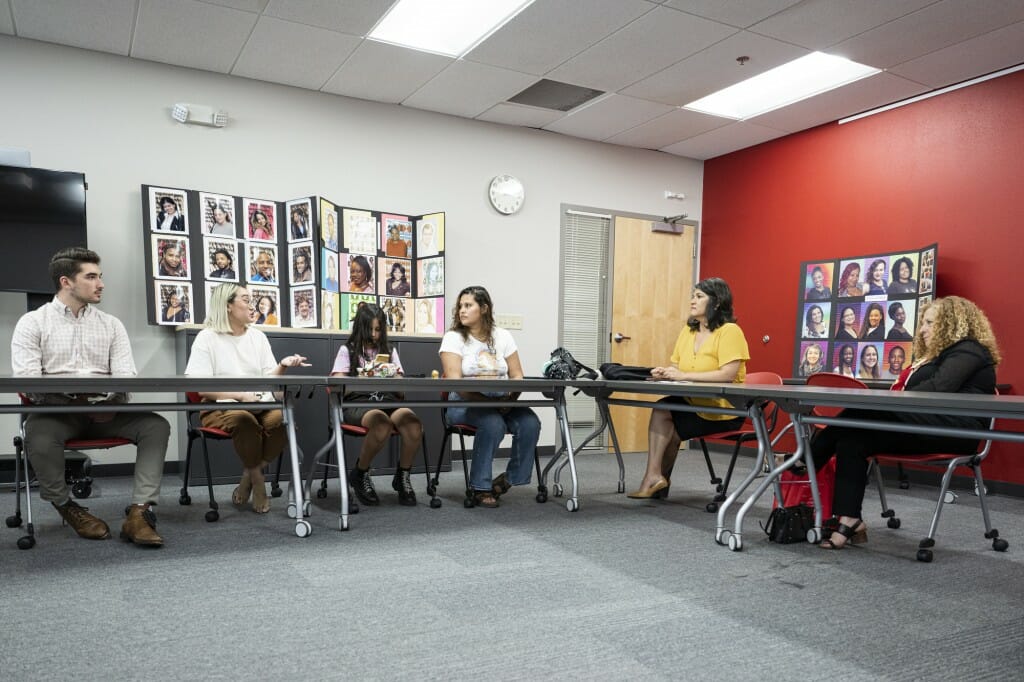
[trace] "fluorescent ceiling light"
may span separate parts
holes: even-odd
[[[429,52],[455,57],[463,56],[535,0],[399,0],[366,37],[371,39]]]
[[[838,57],[818,52],[814,52],[685,105],[685,109],[738,120],[744,120],[828,91],[880,72],[881,70]]]

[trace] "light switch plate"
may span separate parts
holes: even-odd
[[[510,330],[523,330],[523,316],[518,314],[497,314],[495,317],[495,324],[500,327]]]

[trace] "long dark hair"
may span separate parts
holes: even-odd
[[[713,331],[727,323],[731,323],[736,321],[734,316],[732,294],[729,285],[721,278],[713,277],[699,281],[694,287],[707,295],[709,299],[706,310],[707,325],[709,330]],[[687,325],[691,331],[699,331],[699,321],[690,317],[687,321]]]
[[[490,295],[484,287],[475,285],[464,288],[459,292],[452,313],[451,331],[459,332],[464,340],[468,340],[470,329],[461,323],[459,316],[459,308],[462,297],[470,294],[481,309],[481,322],[485,338],[489,345],[493,345],[493,331],[494,327],[493,306]]]
[[[352,321],[352,329],[350,335],[345,344],[349,351],[350,364],[349,371],[349,376],[357,376],[358,360],[365,352],[366,347],[374,348],[375,354],[384,353],[390,354],[390,349],[387,337],[387,329],[386,318],[383,310],[375,304],[367,303],[359,305]],[[379,340],[375,343],[373,339],[373,320],[378,320],[380,328]]]

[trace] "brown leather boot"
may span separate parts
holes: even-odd
[[[120,537],[124,540],[138,545],[159,547],[163,545],[163,539],[155,532],[156,520],[155,514],[150,510],[149,505],[140,505],[134,504],[129,507],[127,516],[122,526]]]
[[[67,525],[71,526],[80,537],[88,539],[110,539],[110,530],[106,523],[101,519],[89,513],[86,508],[69,499],[65,504],[59,505],[52,503]]]

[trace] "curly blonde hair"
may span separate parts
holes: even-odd
[[[920,328],[914,339],[913,348],[915,360],[921,359],[930,360],[957,342],[969,338],[978,342],[988,350],[995,364],[1000,363],[1001,357],[991,325],[985,313],[973,302],[958,296],[950,296],[936,299],[921,308],[919,320],[929,309],[936,308],[936,314],[931,343],[926,345],[920,333]]]

